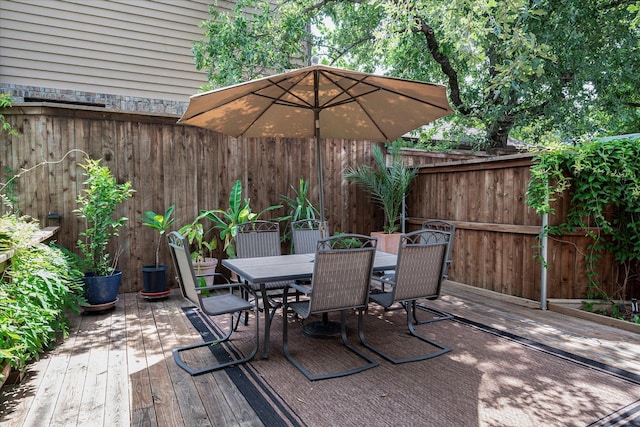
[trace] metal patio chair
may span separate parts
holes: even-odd
[[[305,219],[292,222],[291,225],[293,245],[293,249],[295,254],[315,253],[317,246],[317,242],[322,239],[323,228],[328,235],[327,224],[315,219]],[[299,284],[309,285],[311,280],[304,279],[295,281]]]
[[[340,311],[340,325],[342,342],[349,350],[365,360],[366,364],[347,370],[318,375],[314,375],[292,356],[288,342],[288,319],[284,317],[283,330],[283,351],[287,359],[311,381],[333,378],[354,374],[377,366],[378,362],[356,348],[349,343],[346,330],[346,312],[352,310],[358,311],[358,330],[362,337],[363,315],[368,303],[369,283],[373,268],[377,239],[357,234],[346,234],[317,241],[313,275],[310,287],[292,283],[291,287],[306,296],[308,300],[293,302],[289,302],[286,297],[289,287],[285,291],[284,308],[291,309],[305,320],[315,314],[323,314]]]
[[[191,302],[203,313],[211,317],[229,314],[229,326],[220,330],[227,329],[222,338],[173,349],[174,359],[179,366],[193,376],[251,361],[257,352],[259,343],[259,325],[257,304],[249,302],[239,294],[234,293],[234,289],[245,288],[245,284],[235,283],[230,283],[228,279],[219,273],[213,273],[205,276],[213,276],[224,279],[225,283],[208,286],[198,286],[197,279],[206,275],[196,275],[193,266],[189,250],[188,241],[177,232],[171,232],[168,236],[169,246],[177,277],[183,297]],[[253,311],[256,317],[254,346],[249,354],[243,358],[231,360],[202,368],[195,368],[187,364],[182,358],[180,353],[196,348],[219,345],[230,340],[232,334],[238,325],[234,325],[234,319],[242,312]],[[214,294],[211,296],[203,296],[204,292]],[[245,289],[248,293],[254,291]]]
[[[406,311],[408,328],[411,335],[438,348],[438,350],[427,354],[402,359],[396,358],[369,344],[363,336],[361,340],[365,346],[395,364],[399,364],[433,358],[446,353],[451,350],[417,333],[414,327],[414,323],[427,323],[432,320],[418,322],[416,318],[417,299],[435,299],[439,297],[443,277],[442,272],[446,263],[447,250],[450,234],[446,232],[434,230],[419,230],[402,235],[400,244],[395,273],[392,275],[372,278],[391,287],[391,292],[371,293],[368,299],[387,309],[391,308],[394,304],[399,304]]]
[[[455,233],[456,228],[454,224],[450,222],[442,220],[436,219],[428,220],[423,222],[421,227],[422,229],[444,231],[450,233],[449,241],[449,245],[447,251],[447,260],[443,274],[444,278],[447,279],[448,275],[448,267],[452,264],[452,260],[451,256]]]
[[[313,253],[316,251],[317,241],[321,239],[323,226],[326,228],[326,223],[323,224],[321,221],[314,219],[305,219],[292,222],[291,225],[293,244],[293,249],[296,254]]]
[[[238,258],[246,258],[276,256],[281,256],[281,251],[280,232],[279,223],[271,221],[259,220],[254,220],[237,225],[236,244],[236,253]],[[265,345],[263,357],[268,359],[269,349],[267,345],[270,332],[270,325],[277,309],[281,307],[284,290],[293,281],[275,281],[277,282],[259,283],[248,283],[248,285],[255,293],[259,293],[262,300],[262,309],[265,313]],[[241,277],[240,281],[245,281]],[[245,316],[245,324],[247,319]]]
[[[258,220],[242,223],[237,226],[236,245],[236,253],[238,258],[251,258],[256,257],[281,256],[280,228],[277,222]],[[263,309],[270,310],[270,320],[274,316],[276,309],[280,307],[282,303],[276,299],[281,298],[284,288],[292,282],[284,281],[261,283],[251,283],[249,284],[255,292],[260,291],[263,302]]]
[[[448,236],[437,233],[432,236],[435,240],[447,240],[448,244],[447,250],[446,261],[443,270],[443,280],[448,279],[448,268],[452,263],[451,252],[452,254],[453,241],[456,227],[453,223],[437,219],[424,221],[422,224],[422,230],[428,230],[443,231],[449,233]],[[454,317],[450,314],[429,306],[423,303],[418,303],[415,307],[430,312],[436,315],[436,317],[419,321],[416,317],[415,320],[416,324],[429,323],[442,320],[449,320]],[[424,298],[427,299],[436,299],[434,298]]]

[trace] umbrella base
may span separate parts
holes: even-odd
[[[341,332],[341,325],[339,322],[335,322],[326,320],[318,321],[303,324],[303,333],[309,337],[318,338],[336,338],[340,336]]]

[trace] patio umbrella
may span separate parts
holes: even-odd
[[[324,223],[323,171],[320,139],[327,138],[354,139],[376,141],[392,141],[409,131],[453,112],[447,101],[446,88],[440,85],[388,77],[319,65],[311,66],[194,95],[190,98],[189,107],[178,122],[210,129],[232,136],[314,138],[316,143],[318,171],[320,214]]]

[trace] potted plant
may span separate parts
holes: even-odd
[[[102,308],[108,308],[115,305],[121,281],[122,272],[116,269],[119,252],[113,255],[108,252],[108,245],[111,239],[119,235],[119,230],[127,221],[128,217],[114,217],[117,206],[132,196],[135,190],[131,188],[131,182],[118,184],[108,167],[100,165],[100,159],[96,160],[87,158],[84,164],[79,165],[85,172],[84,190],[78,196],[76,201],[79,206],[74,212],[81,218],[85,220],[85,231],[81,232],[77,244],[80,251],[85,274],[84,281],[85,296],[90,306],[98,306]]]
[[[179,229],[179,233],[187,239],[192,249],[191,254],[192,259],[196,273],[209,275],[215,272],[218,263],[218,259],[214,257],[214,251],[217,247],[217,240],[215,235],[211,238],[209,237],[213,229],[212,226],[205,231],[202,221],[204,218],[202,214],[196,217],[192,223],[186,225]],[[214,276],[207,276],[205,279],[207,286],[213,285]]]
[[[363,165],[348,168],[344,174],[345,178],[352,180],[365,189],[376,203],[383,208],[385,218],[384,233],[372,233],[372,236],[378,237],[379,241],[378,246],[383,251],[396,253],[398,249],[400,221],[404,199],[417,173],[417,169],[406,166],[397,156],[397,150],[392,150],[392,162],[387,166],[383,152],[379,146],[373,146],[372,153],[375,164],[375,168],[368,165]],[[386,235],[395,234],[391,239]]]
[[[205,211],[202,211],[197,219],[207,219],[213,222],[213,229],[219,230],[219,237],[224,243],[224,250],[229,258],[236,258],[235,245],[235,237],[237,234],[237,225],[260,218],[260,216],[266,212],[282,208],[282,205],[274,205],[270,206],[258,213],[252,212],[250,205],[250,199],[242,199],[242,187],[241,183],[238,179],[234,184],[230,193],[229,200],[229,207],[225,210],[218,209]],[[282,221],[291,218],[287,216],[273,219],[276,221]]]
[[[139,219],[143,225],[158,231],[157,241],[155,247],[155,264],[142,266],[143,280],[143,288],[141,295],[148,298],[159,297],[165,297],[169,292],[167,288],[167,275],[168,265],[164,264],[160,264],[159,257],[160,247],[163,235],[167,232],[175,220],[172,216],[175,208],[172,204],[163,214],[159,214],[152,211],[146,211],[143,217]]]

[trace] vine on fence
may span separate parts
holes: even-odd
[[[567,189],[571,195],[570,208],[565,223],[549,228],[546,232],[551,235],[590,227],[596,230],[588,233],[592,240],[585,255],[588,271],[589,297],[623,301],[628,297],[630,281],[640,276],[640,138],[632,138],[596,140],[584,142],[570,148],[563,146],[547,149],[535,158],[527,194],[527,203],[540,214],[554,212],[550,204]],[[611,253],[622,267],[622,276],[617,279],[617,289],[613,295],[607,295],[601,287],[594,266],[604,250]]]

